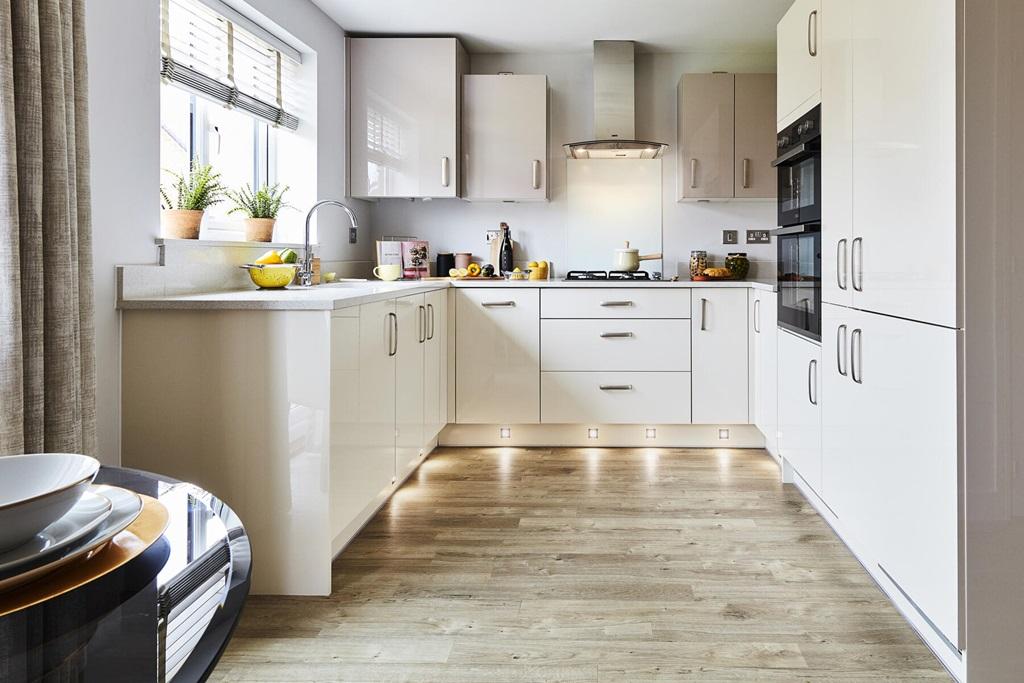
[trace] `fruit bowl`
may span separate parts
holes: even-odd
[[[279,289],[288,286],[294,279],[298,268],[297,264],[247,264],[241,267],[247,270],[253,284],[262,289]]]
[[[88,489],[98,471],[99,461],[86,455],[63,453],[45,453],[0,457],[0,551],[23,544],[68,512]]]

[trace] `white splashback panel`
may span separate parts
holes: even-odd
[[[638,248],[641,254],[662,252],[662,160],[618,159],[567,159],[567,219],[565,261],[562,269],[615,269],[615,250],[623,247],[628,239],[631,248]],[[664,272],[662,260],[641,262],[641,270]]]

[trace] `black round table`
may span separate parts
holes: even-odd
[[[171,681],[185,683],[205,680],[223,652],[238,621],[249,590],[251,573],[251,549],[242,522],[225,503],[194,485],[137,470],[102,467],[95,482],[119,486],[158,499],[169,512],[168,526],[161,538],[140,555],[104,577],[40,604],[0,618],[0,682],[37,681],[127,682],[138,683]]]

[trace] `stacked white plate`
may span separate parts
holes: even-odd
[[[93,554],[136,519],[142,510],[142,500],[137,494],[120,488],[91,484],[100,466],[95,459],[79,454],[33,454],[20,456],[0,457],[0,591],[28,582],[60,567]]]

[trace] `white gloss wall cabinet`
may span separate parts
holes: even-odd
[[[775,98],[776,78],[774,74],[695,73],[682,75],[677,87],[678,163],[678,200],[772,199],[776,197],[776,175],[770,163],[775,158]]]
[[[821,453],[821,346],[796,335],[780,330],[778,334],[778,379],[779,451],[781,456],[795,469],[810,488],[817,492],[821,491],[822,466]]]
[[[822,0],[822,186],[823,190],[822,243],[823,301],[950,327],[957,327],[956,122],[956,5],[953,1],[909,0],[891,5],[877,0]],[[913,25],[915,30],[906,35],[901,27]]]
[[[748,371],[748,317],[747,290],[739,288],[709,288],[695,288],[692,292],[693,318],[692,328],[693,424],[749,424]]]
[[[462,424],[534,424],[540,422],[540,289],[465,288],[456,291],[456,422]]]
[[[547,76],[508,74],[504,75],[467,75],[463,77],[462,141],[465,184],[464,198],[473,201],[544,201],[548,195],[548,101]]]
[[[395,477],[402,478],[416,466],[424,444],[425,424],[425,354],[424,349],[427,333],[426,306],[423,293],[396,298],[395,302],[397,323],[396,360],[395,384],[396,390],[396,418]]]
[[[437,198],[461,196],[460,130],[462,77],[467,68],[468,56],[456,38],[348,38],[350,161],[350,195],[359,198]]]
[[[819,102],[822,76],[820,58],[820,33],[824,21],[819,0],[796,0],[777,25],[777,131],[782,129]],[[878,21],[887,21],[886,14],[879,14]]]
[[[424,356],[424,442],[434,440],[448,422],[448,324],[448,294],[446,290],[431,291],[424,295],[425,315]]]
[[[765,437],[765,449],[777,459],[778,455],[777,433],[778,429],[778,360],[777,295],[773,292],[751,289],[749,297],[750,305],[749,315],[751,371],[751,402],[752,420]]]
[[[823,324],[824,382],[827,391],[823,409],[821,496],[858,539],[866,545],[885,574],[949,642],[963,646],[960,632],[957,413],[957,355],[958,331],[830,305],[825,307]]]

